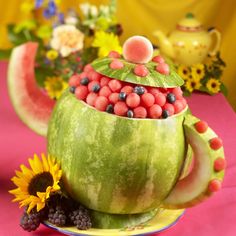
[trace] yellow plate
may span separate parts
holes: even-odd
[[[131,236],[146,235],[150,235],[154,233],[158,233],[167,229],[172,226],[176,224],[180,218],[184,215],[185,210],[184,209],[176,210],[171,210],[163,209],[151,220],[149,222],[133,227],[129,228],[111,229],[102,229],[92,228],[88,230],[79,230],[75,227],[58,227],[49,223],[48,221],[44,222],[44,224],[48,227],[58,231],[64,234],[74,236],[88,236],[86,235],[94,236]]]

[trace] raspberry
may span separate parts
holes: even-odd
[[[146,93],[141,96],[141,100],[144,106],[146,107],[150,107],[154,104],[155,100],[154,96],[150,93]]]
[[[128,110],[128,108],[125,102],[120,101],[116,103],[114,107],[114,113],[119,116],[126,116],[126,114]]]
[[[26,231],[30,232],[35,230],[39,227],[41,220],[41,212],[37,212],[36,210],[31,210],[31,211],[28,215],[27,212],[24,212],[21,218],[20,222],[20,226]]]
[[[81,99],[79,100],[84,100],[87,96],[88,92],[88,88],[85,86],[80,86],[76,88],[75,93],[76,98]]]
[[[141,106],[137,107],[134,109],[134,117],[137,118],[146,118],[147,116],[147,112],[145,108]]]
[[[75,225],[78,229],[82,230],[86,230],[92,227],[91,219],[89,215],[89,211],[81,205],[77,208],[78,209],[72,211],[69,215],[69,218],[73,225]]]
[[[168,64],[164,63],[160,63],[162,64],[158,64],[156,67],[156,71],[162,74],[167,75],[171,72],[170,71]]]
[[[118,80],[112,79],[114,80],[111,80],[108,84],[108,85],[113,92],[118,92],[122,87],[122,83]]]
[[[144,65],[139,64],[135,66],[134,71],[135,75],[142,77],[144,77],[148,75],[149,71],[148,70]]]
[[[53,224],[59,226],[64,226],[66,223],[66,214],[64,209],[59,205],[54,208],[55,207],[50,207],[49,210],[48,217],[48,221]]]
[[[139,106],[140,102],[140,97],[139,95],[135,93],[132,93],[128,95],[126,101],[126,103],[129,107],[134,108],[138,106]]]
[[[124,66],[123,62],[119,61],[121,60],[115,59],[110,63],[110,68],[113,69],[122,69]]]
[[[103,96],[99,96],[95,101],[95,104],[94,105],[97,110],[101,111],[105,111],[107,106],[108,106],[109,102],[107,98]]]

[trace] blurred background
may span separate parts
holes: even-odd
[[[121,37],[122,42],[129,36],[138,34],[147,36],[151,40],[153,44],[157,44],[157,39],[153,36],[153,32],[158,29],[166,33],[172,31],[175,27],[177,22],[188,12],[192,12],[203,24],[207,28],[214,26],[222,33],[221,56],[227,65],[223,75],[222,80],[228,89],[228,100],[234,109],[236,111],[236,62],[235,58],[236,46],[235,40],[236,36],[236,2],[233,0],[213,0],[209,1],[203,0],[190,0],[186,1],[172,0],[167,1],[159,0],[117,0],[117,15],[118,21],[122,24],[124,31]],[[16,23],[23,19],[33,17],[29,14],[27,14],[23,11],[20,11],[21,0],[7,0],[9,1],[0,0],[0,7],[1,11],[0,18],[0,48],[7,48],[11,46],[7,38],[6,25],[10,23]],[[97,5],[102,4],[106,4],[110,1],[104,0],[92,0],[88,1],[80,0],[67,0],[65,1],[61,1],[60,7],[64,10],[71,8],[79,11],[79,4],[81,3],[88,2]],[[35,0],[30,0],[27,2],[32,2]]]

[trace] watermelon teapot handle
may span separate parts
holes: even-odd
[[[209,128],[206,122],[201,121],[197,118],[191,115],[186,115],[183,125],[186,138],[187,142],[191,147],[193,151],[194,159],[193,169],[191,171],[187,176],[177,182],[175,186],[170,193],[163,203],[163,208],[170,208],[174,209],[190,207],[196,205],[202,201],[210,196],[221,188],[221,184],[224,176],[224,171],[226,164],[224,157],[224,151],[222,146],[222,142],[211,128]]]

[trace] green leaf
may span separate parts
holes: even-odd
[[[12,49],[0,49],[0,60],[9,59],[11,54]]]
[[[47,77],[55,75],[54,74],[54,70],[53,70],[49,67],[44,67],[38,66],[40,67],[36,67],[35,70],[35,74],[37,83],[40,87],[44,87],[44,82]]]
[[[149,71],[149,73],[146,77],[142,77],[135,75],[133,71],[136,65],[136,64],[128,62],[123,59],[119,59],[124,65],[124,67],[120,69],[115,70],[110,68],[110,63],[111,63],[113,59],[111,58],[106,57],[104,58],[95,60],[92,64],[93,68],[98,72],[109,77],[118,79],[119,80],[137,84],[139,84],[156,87],[166,87],[164,88],[172,87],[176,87],[180,86],[184,84],[184,82],[181,77],[177,74],[173,66],[174,65],[169,64],[170,68],[170,74],[168,75],[164,75],[160,73],[159,73],[155,70],[156,64],[157,63],[151,62],[145,64],[145,65]]]
[[[221,84],[220,89],[221,91],[224,95],[225,96],[227,97],[228,93],[228,90],[226,86],[222,83]]]

